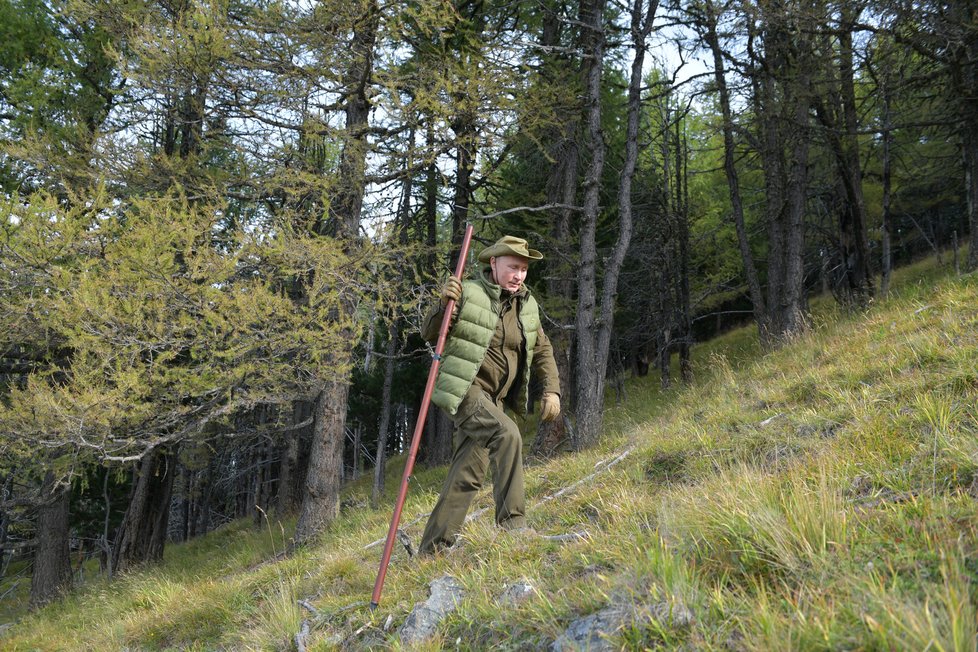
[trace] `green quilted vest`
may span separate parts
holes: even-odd
[[[463,298],[457,318],[445,346],[431,401],[451,415],[456,414],[458,407],[477,375],[495,331],[499,316],[501,287],[482,280],[465,280],[463,284]],[[528,290],[520,308],[519,320],[526,344],[526,361],[521,367],[522,375],[515,380],[514,386],[520,389],[513,406],[521,413],[525,413],[527,406],[529,380],[534,348],[540,323],[538,305]]]

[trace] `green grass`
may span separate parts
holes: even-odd
[[[21,618],[0,640],[3,650],[174,649],[291,650],[304,618],[311,626],[307,649],[404,649],[395,632],[433,579],[451,573],[464,586],[466,597],[430,642],[412,649],[547,649],[573,620],[617,603],[656,606],[609,638],[621,649],[772,650],[975,650],[978,615],[978,277],[952,277],[930,260],[899,271],[891,295],[863,313],[847,313],[825,297],[812,302],[812,330],[778,352],[760,353],[752,326],[732,332],[694,349],[695,385],[661,391],[657,375],[626,380],[623,402],[609,392],[605,437],[599,448],[528,466],[529,523],[540,533],[588,532],[588,539],[563,543],[505,533],[492,526],[490,491],[484,490],[473,507],[491,509],[465,527],[462,547],[434,559],[414,560],[396,548],[379,609],[367,608],[381,549],[364,547],[385,535],[401,469],[392,463],[385,505],[369,508],[369,479],[351,486],[345,499],[352,506],[318,542],[288,558],[281,555],[292,524],[233,524],[195,542],[168,547],[164,563],[113,582],[92,580],[61,602]],[[444,476],[444,469],[416,469],[402,521],[416,542]],[[501,607],[497,600],[507,585],[528,578],[537,592],[516,606]],[[587,476],[626,449],[631,452],[621,463],[555,500],[547,497]],[[316,615],[299,606],[298,599],[315,606]]]

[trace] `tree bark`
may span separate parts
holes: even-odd
[[[829,105],[818,95],[813,96],[813,105],[819,120],[824,128],[829,148],[834,158],[843,196],[842,206],[839,216],[839,235],[841,261],[844,277],[840,294],[846,300],[858,305],[866,305],[873,293],[869,256],[866,210],[862,186],[862,173],[859,155],[858,128],[853,68],[852,21],[844,9],[839,28],[839,77],[837,87],[828,95],[837,96],[839,109]]]
[[[799,26],[794,23],[805,19],[807,12],[785,1],[764,6],[760,22],[764,35],[764,53],[759,57],[752,47],[757,34],[748,33],[748,48],[759,67],[751,77],[754,93],[754,106],[761,128],[759,143],[765,182],[765,210],[767,223],[769,256],[768,267],[767,329],[771,343],[782,342],[807,329],[806,300],[804,289],[804,220],[807,201],[808,161],[810,137],[809,115],[811,74],[810,65],[811,51],[807,25]]]
[[[966,268],[969,272],[978,269],[978,116],[972,111],[971,115],[965,118],[963,142],[963,149],[965,173],[966,199],[970,237],[969,255],[967,259]],[[974,85],[978,88],[978,82]]]
[[[547,281],[547,295],[553,308],[548,315],[560,326],[546,329],[554,351],[561,387],[562,411],[564,416],[574,413],[575,377],[572,360],[574,345],[573,331],[568,327],[574,291],[572,266],[565,262],[571,252],[560,248],[571,241],[572,207],[576,204],[579,157],[578,133],[580,126],[581,106],[571,105],[558,113],[558,122],[563,126],[552,134],[554,144],[549,151],[553,162],[549,171],[546,190],[548,203],[563,206],[552,210],[551,242],[559,255],[550,266],[551,272]],[[568,435],[564,417],[547,422],[540,422],[530,450],[532,456],[540,458],[552,457],[565,443]],[[541,42],[545,50],[560,43],[561,20],[552,3],[545,6],[544,27]],[[548,57],[545,64],[549,75],[558,80],[567,79],[570,61],[563,57]],[[576,83],[568,79],[566,83]]]
[[[882,90],[883,100],[883,128],[881,133],[882,145],[882,185],[881,270],[881,278],[880,293],[883,298],[887,297],[889,291],[892,266],[891,239],[892,224],[891,207],[892,186],[891,153],[893,136],[892,129],[891,103],[889,77],[888,72],[884,77]]]
[[[379,9],[375,0],[366,0],[363,14],[353,26],[350,63],[344,74],[346,126],[346,138],[341,155],[338,195],[331,204],[332,229],[349,252],[355,249],[359,234],[363,197],[366,186],[365,172],[368,144],[367,131],[370,106],[368,87],[372,73],[373,53],[379,18]],[[316,402],[312,445],[302,504],[294,538],[295,545],[306,544],[338,516],[349,387],[349,371],[336,372],[332,369],[348,369],[351,350],[335,351],[335,362],[326,373],[335,375],[326,380]],[[342,321],[354,318],[354,300],[346,294],[342,298],[337,319]],[[352,333],[345,339],[352,344]],[[347,288],[340,292],[353,292]]]
[[[113,552],[113,573],[123,573],[143,563],[161,560],[168,528],[171,495],[176,471],[175,456],[165,451],[155,448],[139,462],[134,473],[134,484],[127,509],[117,534]]]
[[[691,384],[693,379],[691,361],[692,335],[691,302],[690,296],[689,211],[687,160],[687,145],[682,128],[683,121],[677,118],[676,125],[676,149],[675,153],[676,165],[676,238],[678,263],[677,268],[677,284],[678,306],[677,325],[682,333],[679,342],[679,363],[681,380],[685,384]]]
[[[425,466],[436,466],[448,463],[452,459],[453,451],[453,436],[454,426],[449,416],[443,410],[431,404],[425,424],[425,432],[423,444],[419,457]]]
[[[71,588],[72,582],[69,543],[69,526],[70,483],[58,481],[52,471],[48,471],[43,482],[42,491],[44,502],[39,506],[36,529],[37,546],[34,551],[31,581],[30,604],[32,608],[41,606],[57,598]]]
[[[393,383],[395,355],[398,349],[398,330],[395,325],[387,342],[382,391],[380,420],[378,426],[378,434],[372,491],[371,496],[371,504],[375,507],[379,505],[385,487],[386,451],[388,443],[392,408],[391,399]]]
[[[866,209],[863,189],[858,130],[858,120],[854,79],[853,60],[854,56],[852,32],[857,16],[850,15],[853,9],[843,4],[839,38],[840,42],[840,76],[841,96],[844,130],[843,135],[844,185],[847,197],[848,210],[850,223],[851,253],[846,257],[850,286],[859,305],[866,305],[874,292],[870,259]]]
[[[759,276],[755,264],[746,228],[738,173],[735,163],[735,146],[733,130],[733,116],[730,103],[730,95],[726,80],[725,65],[717,31],[717,20],[716,7],[711,1],[706,4],[705,29],[704,37],[711,49],[714,63],[714,76],[717,86],[721,112],[724,149],[724,170],[727,181],[731,204],[731,211],[746,279],[754,317],[762,347],[768,348],[766,308]]]
[[[293,406],[292,427],[288,429],[281,445],[281,454],[279,476],[279,486],[277,500],[277,509],[280,515],[294,513],[299,506],[298,496],[300,487],[298,475],[299,468],[299,448],[300,438],[307,427],[300,427],[312,414],[311,404],[307,401],[294,401]]]
[[[605,159],[605,146],[601,120],[601,79],[604,57],[603,0],[582,0],[582,29],[587,30],[587,56],[584,74],[588,137],[591,156],[585,176],[583,214],[579,236],[580,242],[580,257],[578,263],[578,296],[576,325],[577,379],[576,410],[577,428],[573,445],[578,451],[596,444],[601,433],[605,369],[599,355],[597,332],[598,326],[596,229],[600,211],[600,185]]]
[[[603,420],[603,397],[613,325],[619,275],[630,243],[633,228],[631,186],[638,158],[638,129],[641,110],[641,94],[645,44],[657,6],[657,1],[633,0],[630,29],[634,51],[628,90],[628,114],[625,139],[626,153],[620,177],[618,200],[619,204],[618,237],[604,268],[599,305],[596,290],[597,275],[596,230],[599,215],[600,181],[604,166],[605,152],[601,122],[601,76],[604,58],[603,0],[594,0],[584,14],[589,19],[583,21],[592,36],[585,88],[588,105],[588,126],[592,155],[585,181],[584,217],[581,232],[581,256],[578,280],[578,307],[577,334],[579,383],[576,402],[578,426],[575,445],[578,450],[599,442]]]
[[[314,435],[305,485],[304,496],[294,538],[296,545],[305,545],[339,516],[339,493],[341,486],[340,477],[343,460],[344,430],[349,387],[344,378],[326,382],[315,403],[314,410]]]

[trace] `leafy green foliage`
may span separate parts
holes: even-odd
[[[394,264],[395,251],[364,247],[351,258],[330,238],[297,234],[284,227],[277,237],[261,237],[240,227],[229,231],[214,207],[189,204],[178,196],[138,200],[125,207],[98,195],[82,206],[70,209],[43,195],[9,202],[8,238],[0,250],[6,281],[19,308],[6,314],[4,350],[25,345],[19,321],[32,315],[32,328],[46,339],[34,343],[41,355],[49,355],[54,342],[61,356],[9,388],[3,408],[4,438],[8,468],[14,468],[41,444],[99,460],[126,460],[162,443],[205,437],[234,430],[234,415],[260,404],[287,405],[296,397],[313,397],[323,382],[345,372],[334,353],[349,347],[348,336],[357,336],[358,322],[337,320],[338,303],[345,296],[366,297],[362,270]],[[371,301],[386,304],[388,297],[374,294]]]

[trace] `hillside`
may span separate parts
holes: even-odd
[[[829,301],[815,303],[813,331],[784,349],[759,357],[747,328],[698,347],[695,386],[662,394],[656,378],[628,380],[621,404],[609,397],[606,438],[600,449],[529,466],[527,473],[529,519],[537,534],[506,534],[491,526],[491,494],[485,489],[473,509],[489,509],[467,525],[462,546],[434,560],[414,560],[398,545],[378,609],[367,607],[380,556],[380,546],[367,547],[385,535],[393,498],[378,511],[368,507],[369,486],[349,488],[342,518],[318,545],[284,556],[291,522],[236,523],[190,544],[169,547],[164,564],[110,583],[95,578],[64,601],[21,619],[0,638],[4,650],[68,650],[417,649],[508,650],[593,649],[781,650],[786,649],[974,650],[976,646],[978,578],[978,278],[948,276],[928,262],[903,270],[895,293],[863,314],[844,314]],[[406,644],[398,633],[416,604],[428,599],[430,583],[447,575],[457,580],[458,604],[423,642]],[[415,541],[440,487],[445,469],[416,470],[402,522]],[[387,485],[396,492],[400,470],[395,468]]]

